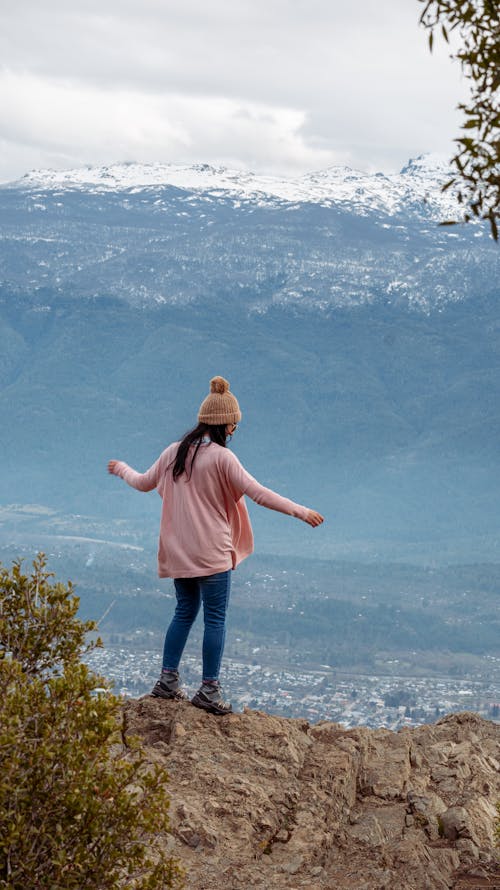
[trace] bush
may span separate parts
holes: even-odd
[[[82,656],[101,641],[85,644],[88,633],[96,629],[93,622],[82,622],[76,617],[78,602],[71,585],[54,584],[42,554],[34,561],[32,574],[24,575],[19,562],[9,571],[0,565],[0,802],[0,887],[18,890],[45,888],[56,890],[133,887],[142,890],[182,887],[182,875],[176,862],[168,853],[168,817],[167,774],[162,768],[149,765],[138,742],[127,736],[120,700],[110,693],[106,682],[82,664]]]

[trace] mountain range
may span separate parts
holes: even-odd
[[[434,157],[411,160],[398,175],[372,174],[335,167],[291,181],[207,166],[121,164],[61,172],[36,171],[0,187],[0,383],[1,503],[38,504],[48,509],[114,521],[126,518],[149,530],[157,523],[158,499],[136,495],[105,475],[106,460],[115,456],[143,469],[193,422],[212,375],[226,375],[243,408],[243,422],[232,445],[250,471],[265,484],[324,513],[328,520],[319,532],[308,535],[302,526],[260,510],[253,511],[259,547],[270,552],[297,552],[329,558],[339,555],[406,557],[416,552],[422,560],[498,558],[499,482],[499,252],[483,225],[439,226],[439,222],[460,217],[453,192],[440,190],[450,171]]]

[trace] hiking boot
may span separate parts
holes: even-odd
[[[162,671],[160,679],[156,683],[151,693],[152,696],[172,700],[187,700],[187,696],[180,686],[179,675],[177,671]]]
[[[200,708],[217,715],[224,715],[232,713],[232,707],[230,703],[224,701],[222,698],[219,684],[202,683],[202,685],[191,701],[194,706]]]

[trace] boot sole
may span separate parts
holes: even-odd
[[[169,700],[186,701],[188,700],[187,696],[183,693],[177,693],[169,694],[168,692],[151,690],[150,697],[156,697],[161,698],[165,700]]]
[[[209,703],[204,701],[196,695],[191,699],[191,704],[210,713],[212,713],[219,716],[223,716],[232,713],[232,707],[226,708],[220,708],[217,704],[213,703]]]

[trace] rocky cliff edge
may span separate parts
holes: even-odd
[[[500,726],[469,712],[450,715],[435,724],[395,732],[363,728],[346,729],[328,721],[309,726],[306,721],[281,718],[251,710],[220,718],[205,713],[188,704],[145,698],[125,704],[126,730],[141,737],[151,760],[167,766],[170,776],[172,838],[168,843],[187,868],[189,890],[272,888],[315,890],[451,890],[500,889],[500,873],[495,845],[496,804],[500,799]]]

